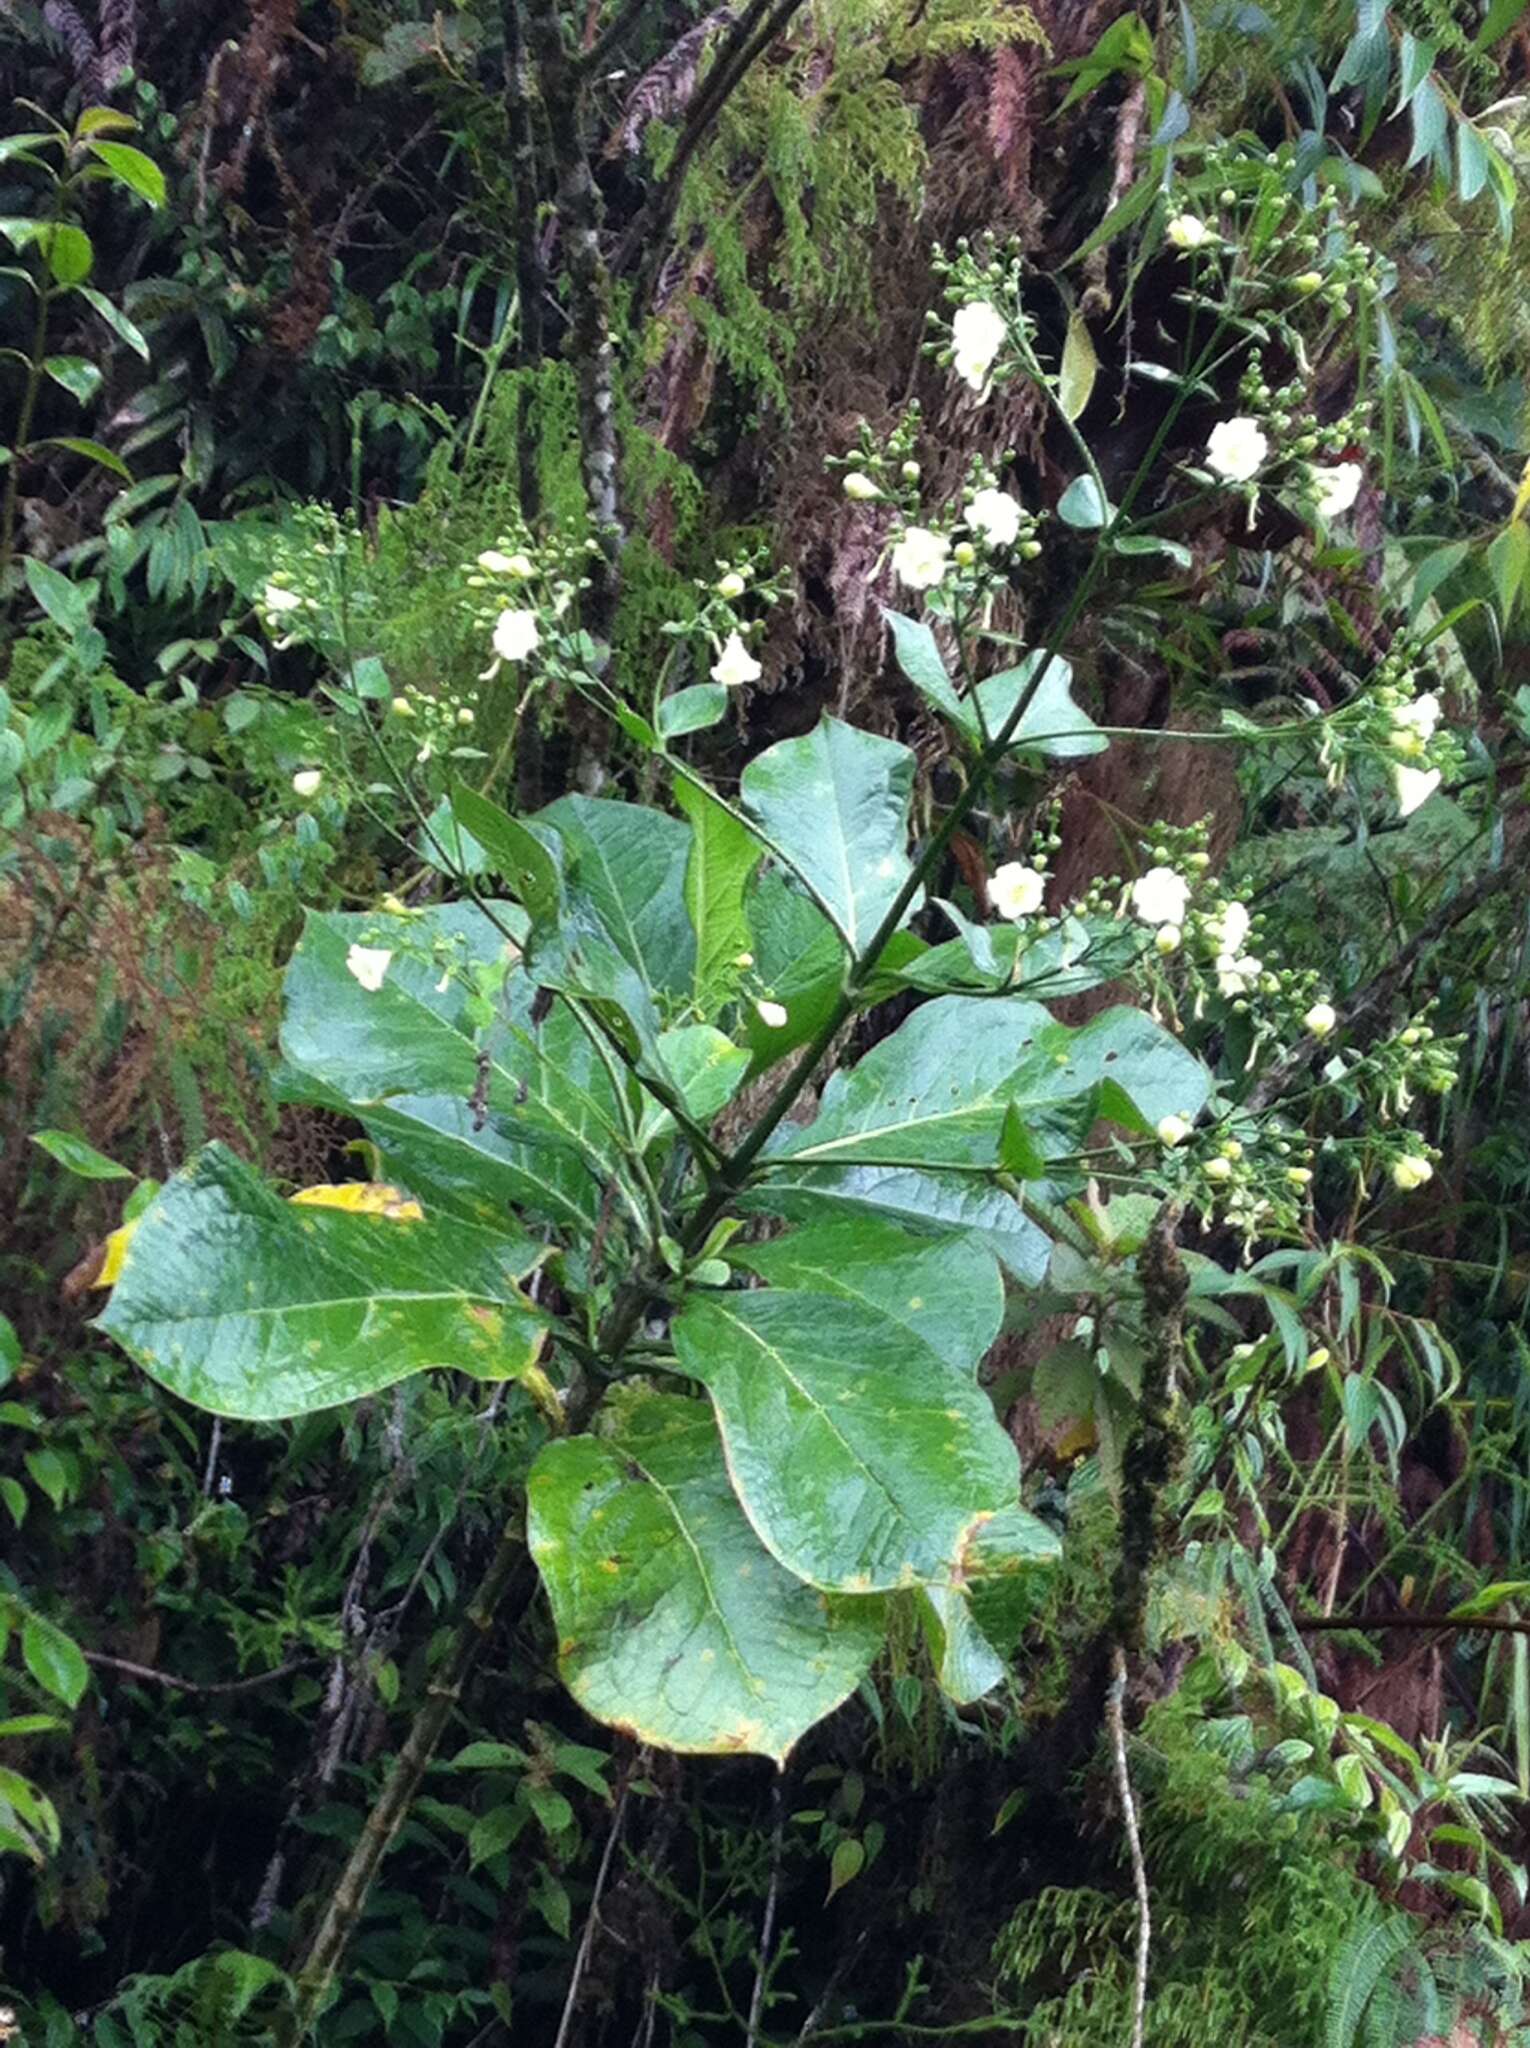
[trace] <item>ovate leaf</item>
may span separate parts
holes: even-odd
[[[703,1402],[634,1388],[615,1398],[608,1434],[560,1440],[545,1447],[531,1470],[527,1536],[553,1606],[562,1675],[585,1710],[641,1741],[685,1752],[763,1754],[781,1763],[804,1732],[843,1701],[863,1678],[882,1642],[882,1602],[826,1597],[786,1572],[762,1547],[735,1499],[714,1418]]]
[[[763,852],[754,836],[706,790],[684,777],[676,777],[675,799],[690,822],[692,837],[684,878],[684,901],[694,934],[694,996],[701,1013],[711,1015],[736,985],[741,971],[737,963],[751,948],[751,934],[744,910],[745,887]]]
[[[72,1709],[78,1704],[88,1682],[88,1666],[76,1643],[60,1628],[40,1615],[28,1613],[22,1623],[22,1655],[28,1670],[39,1686]]]
[[[956,1371],[909,1327],[861,1301],[794,1290],[765,1290],[691,1299],[672,1327],[681,1370],[707,1387],[716,1409],[733,1485],[760,1540],[789,1571],[828,1591],[861,1593],[925,1583],[949,1584],[977,1521],[1014,1501],[1019,1487],[1016,1453],[972,1373]]]
[[[91,151],[106,168],[115,181],[156,209],[165,203],[166,187],[163,172],[145,153],[130,145],[93,139],[87,144]]]
[[[767,1243],[733,1247],[729,1256],[775,1287],[831,1294],[869,1306],[904,1325],[957,1371],[974,1370],[997,1338],[1003,1317],[1003,1287],[993,1256],[975,1243],[923,1239],[887,1221],[870,1218],[855,1222],[829,1222],[801,1228]]]
[[[1059,373],[1058,401],[1066,419],[1076,421],[1088,405],[1098,373],[1098,359],[1087,323],[1080,311],[1075,307],[1070,316]]]
[[[82,1178],[92,1180],[113,1180],[134,1178],[129,1169],[108,1158],[78,1136],[55,1130],[44,1130],[32,1134],[32,1142],[68,1171]]]
[[[476,1229],[456,1219],[411,1220],[293,1205],[221,1145],[210,1145],[166,1185],[139,1223],[100,1325],[161,1385],[209,1412],[255,1420],[280,1419],[358,1399],[428,1367],[457,1369],[484,1379],[515,1378],[536,1363],[544,1325],[519,1288],[545,1250],[535,1239]]]
[[[831,919],[853,954],[865,949],[908,878],[908,816],[915,758],[909,748],[826,717],[811,734],[778,743],[755,758],[744,771],[741,788],[743,803]]]
[[[87,358],[73,355],[52,355],[44,358],[43,367],[48,376],[82,404],[88,403],[99,389],[102,381],[102,374],[99,368]]]
[[[62,222],[51,227],[46,234],[46,251],[49,267],[55,280],[60,286],[69,287],[80,285],[90,273],[94,259],[94,250],[89,237],[83,229],[71,222]]]

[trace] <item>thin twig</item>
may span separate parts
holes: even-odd
[[[1106,1719],[1114,1759],[1116,1783],[1126,1833],[1139,1916],[1131,2048],[1141,2048],[1144,2040],[1151,1933],[1150,1899],[1127,1757],[1124,1722],[1124,1700],[1127,1676],[1125,1650],[1118,1644],[1113,1651],[1112,1676],[1106,1699]]]
[[[628,1794],[628,1779],[624,1777],[618,1792],[605,1846],[597,1872],[589,1906],[577,1951],[553,2048],[566,2048],[577,2009],[580,1990],[595,1936],[604,1889],[623,1826]]]
[[[1352,1616],[1292,1616],[1292,1624],[1300,1633],[1354,1631],[1429,1630],[1440,1632],[1480,1632],[1530,1636],[1530,1621],[1503,1617],[1439,1615],[1395,1613],[1386,1615]]]
[[[129,1660],[98,1652],[86,1650],[82,1653],[89,1664],[127,1677],[195,1695],[230,1695],[249,1691],[310,1668],[322,1659],[312,1656],[295,1659],[269,1671],[232,1681],[198,1682]]]
[[[779,1774],[771,1787],[774,1812],[771,1871],[761,1928],[758,1962],[749,2009],[746,2048],[757,2048],[759,2028],[770,1971],[769,1967],[778,1902],[782,1860],[784,1825],[784,1802]]]

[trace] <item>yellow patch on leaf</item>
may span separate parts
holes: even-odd
[[[338,1184],[322,1184],[300,1190],[290,1198],[292,1204],[324,1207],[349,1213],[382,1215],[395,1220],[420,1220],[423,1212],[418,1202],[404,1198],[399,1189],[390,1184],[377,1182],[351,1182]]]
[[[110,1288],[120,1278],[128,1247],[137,1229],[139,1219],[135,1218],[109,1234],[104,1243],[104,1254],[99,1270],[91,1284],[94,1288]]]

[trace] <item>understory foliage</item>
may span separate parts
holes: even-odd
[[[801,0],[720,9],[252,0],[246,10],[48,3],[0,18],[14,117],[0,141],[0,1021],[0,2038],[35,2048],[536,2041],[688,2048],[971,2038],[1073,2048],[1501,2048],[1530,2040],[1530,1158],[1525,1065],[1530,436],[1524,402],[1524,0],[1131,7]]]

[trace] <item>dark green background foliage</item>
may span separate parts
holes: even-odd
[[[1225,1221],[1184,1232],[1180,1399],[1148,1511],[1124,1724],[1154,1922],[1143,2039],[1158,2048],[1530,2041],[1530,1127],[1526,1123],[1524,0],[1190,0],[1140,17],[1115,0],[821,0],[732,10],[769,26],[726,94],[730,22],[684,0],[643,7],[16,0],[0,14],[0,1996],[27,2048],[200,2048],[284,2038],[295,1977],[410,1729],[439,1696],[511,1505],[530,1544],[350,1937],[318,2024],[323,2048],[1001,2038],[1072,2048],[1132,2040],[1138,1915],[1108,1726],[1157,1315],[1148,1224],[1102,1147],[1088,1192],[1060,1168],[1098,1112],[1195,1115],[1205,1094],[1261,1114],[1286,1047],[1183,1014],[1195,1061],[1140,1009],[1150,972],[1123,950],[1113,896],[1001,1011],[986,879],[1028,846],[1070,898],[1204,848],[1262,919],[1257,943],[1352,1009],[1359,1048],[1424,1010],[1460,1076],[1413,1111],[1437,1163],[1428,1189],[1362,1200],[1328,1152],[1299,1225],[1251,1249]],[[1032,707],[1072,722],[1067,741],[1006,760],[835,1036],[811,1123],[785,1122],[742,1196],[743,1236],[707,1249],[763,1290],[693,1294],[674,1347],[687,1377],[636,1383],[609,1434],[555,1440],[550,1397],[519,1355],[518,1378],[460,1369],[466,1312],[521,1331],[563,1290],[602,1307],[641,1189],[611,1159],[545,1144],[606,1082],[553,988],[588,996],[590,933],[633,922],[633,953],[602,962],[640,1063],[692,1000],[709,1018],[737,995],[740,952],[789,1021],[745,1003],[732,1046],[691,1043],[727,1143],[760,1111],[764,1073],[836,1016],[835,927],[863,944],[951,801],[983,735],[925,625],[895,616],[890,647],[871,586],[883,536],[824,463],[881,447],[920,465],[928,503],[961,490],[976,455],[1033,509],[1056,509],[1079,459],[1061,420],[1021,383],[979,405],[922,351],[959,237],[1012,237],[1027,261],[1027,306],[1113,499],[1144,463],[1163,533],[1119,552],[1072,619],[1098,522],[1076,495],[1047,527],[1024,597],[1005,592],[995,630],[1046,647],[1067,621],[1067,668]],[[1167,396],[1196,335],[1167,182],[1211,215],[1233,161],[1293,193],[1290,231],[1352,232],[1389,268],[1379,313],[1329,305],[1305,365],[1266,335],[1271,384],[1325,422],[1370,406],[1366,494],[1344,537],[1184,481],[1239,374]],[[966,1373],[979,1503],[1012,1513],[970,1604],[899,1590],[898,1563],[944,1570],[953,1534],[931,1437],[922,1511],[843,1584],[822,1513],[751,1474],[746,1346],[806,1296],[826,1350],[873,1373],[901,1345],[912,1397]],[[100,1328],[93,1284],[107,1235],[171,1180],[144,1243],[212,1187],[225,1230],[348,1278],[365,1257],[399,1300],[439,1294],[441,1324],[414,1352],[323,1321],[350,1404],[290,1416],[306,1388],[227,1329],[194,1360],[196,1409],[134,1365],[157,1341],[155,1288],[216,1284],[134,1268]],[[625,1589],[558,1561],[557,1544],[592,1509],[651,1561],[695,1524],[771,1567],[736,1609],[769,1620],[758,1755],[681,1755],[685,1706],[646,1696]],[[1281,730],[1344,709],[1406,623],[1464,741],[1443,790],[1405,822],[1363,763],[1340,795],[1301,745],[1154,744],[1153,734]],[[535,537],[583,578],[588,646],[623,680],[622,720],[552,665],[478,683],[491,619],[463,566]],[[449,867],[502,875],[517,939],[548,921],[506,813],[556,834],[593,916],[567,958],[543,934],[495,1037],[491,946]],[[714,694],[687,627],[708,627],[720,567],[791,579],[754,646],[764,679]],[[379,1257],[376,1220],[291,1209],[280,1197],[397,1159],[427,1212],[408,1259]],[[380,917],[471,940],[480,980],[445,994],[423,954],[367,995],[344,969],[351,944],[378,943]],[[807,879],[755,874],[739,822],[789,842],[819,774],[859,821]],[[967,1089],[925,1138],[951,1173],[896,1184],[887,1105],[907,1087]],[[434,743],[404,804],[368,738],[401,697]],[[1057,1208],[1025,1217],[956,1172],[989,1170],[994,1102],[1017,1104],[997,1163]],[[270,578],[326,564],[323,602],[288,634],[264,605]],[[938,1257],[901,1227],[950,1201],[974,1228]],[[670,800],[643,726],[657,702],[686,769]],[[936,1303],[922,1324],[858,1291],[864,1269]],[[484,1189],[532,1220],[513,1244],[479,1214]],[[702,916],[686,878],[697,845],[724,877]],[[984,702],[1002,718],[1029,672],[1009,667]],[[597,411],[620,457],[603,505]]]

